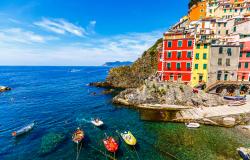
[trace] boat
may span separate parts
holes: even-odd
[[[113,137],[108,137],[105,139],[103,139],[103,142],[106,149],[110,152],[115,153],[118,149],[118,144]]]
[[[129,145],[133,146],[136,145],[137,141],[136,139],[130,131],[126,131],[122,133],[121,132],[121,136],[125,142]]]
[[[241,106],[246,104],[246,101],[244,100],[240,100],[242,101],[233,101],[228,104],[228,106]]]
[[[26,126],[16,131],[12,132],[12,136],[16,137],[17,136],[24,134],[30,131],[34,128],[35,124],[34,121],[33,123],[29,124]]]
[[[244,96],[224,96],[224,99],[228,100],[232,100],[237,101],[244,100],[247,98]]]
[[[243,160],[250,160],[250,149],[248,148],[241,147],[237,149],[238,153]]]
[[[97,119],[92,119],[91,122],[92,124],[98,127],[102,127],[100,126],[104,125],[103,121],[99,120],[101,119],[95,118]]]
[[[185,125],[189,128],[199,128],[200,126],[200,124],[198,123],[186,123]]]
[[[84,139],[84,131],[79,128],[77,128],[77,129],[72,136],[72,141],[78,144],[79,143]]]

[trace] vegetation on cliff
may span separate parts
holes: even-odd
[[[201,1],[202,0],[190,0],[188,5],[189,9],[194,5]]]
[[[114,87],[125,88],[134,88],[140,86],[144,81],[146,79],[157,72],[157,57],[158,51],[157,49],[159,45],[162,45],[162,38],[157,40],[153,46],[143,53],[143,55],[138,59],[130,66],[123,66],[115,68],[112,68],[109,73],[106,80],[107,83]]]

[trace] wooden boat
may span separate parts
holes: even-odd
[[[79,128],[77,128],[77,129],[72,136],[72,141],[78,144],[79,143],[84,139],[84,131]]]
[[[228,106],[241,106],[246,104],[246,101],[244,100],[240,100],[242,101],[233,101],[228,104]]]
[[[243,160],[250,160],[250,149],[248,148],[241,147],[237,149],[238,153]]]
[[[103,139],[103,142],[106,149],[110,152],[115,153],[118,149],[118,144],[113,137],[108,137],[105,139]]]
[[[228,100],[232,100],[237,101],[244,100],[247,98],[244,96],[224,96],[224,99]]]
[[[33,123],[29,124],[26,126],[16,131],[12,132],[12,136],[16,137],[17,136],[24,134],[30,131],[34,128],[35,124],[34,121]]]
[[[91,122],[92,124],[98,127],[102,127],[100,126],[104,125],[103,121],[102,121],[99,119],[92,119]]]
[[[137,141],[136,139],[130,131],[126,131],[123,133],[121,133],[121,136],[125,142],[129,145],[133,146],[136,145]]]
[[[189,128],[199,128],[200,126],[200,124],[198,123],[186,123],[185,125]]]

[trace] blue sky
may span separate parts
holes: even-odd
[[[100,65],[107,61],[114,61],[118,60],[123,61],[134,61],[149,47],[159,38],[162,37],[162,33],[167,30],[169,26],[177,22],[181,17],[187,13],[187,6],[188,0],[180,0],[176,1],[164,0],[69,0],[10,0],[0,0],[0,65],[74,65],[78,66],[91,65]]]

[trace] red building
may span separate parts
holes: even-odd
[[[163,81],[176,81],[178,80],[183,82],[187,82],[191,81],[191,69],[192,65],[193,49],[194,38],[190,36],[190,34],[168,32],[164,34],[163,51],[159,54],[158,65],[158,73]]]
[[[245,41],[247,42],[241,42],[241,48],[239,60],[238,76],[238,80],[241,81],[250,81],[250,41]]]

